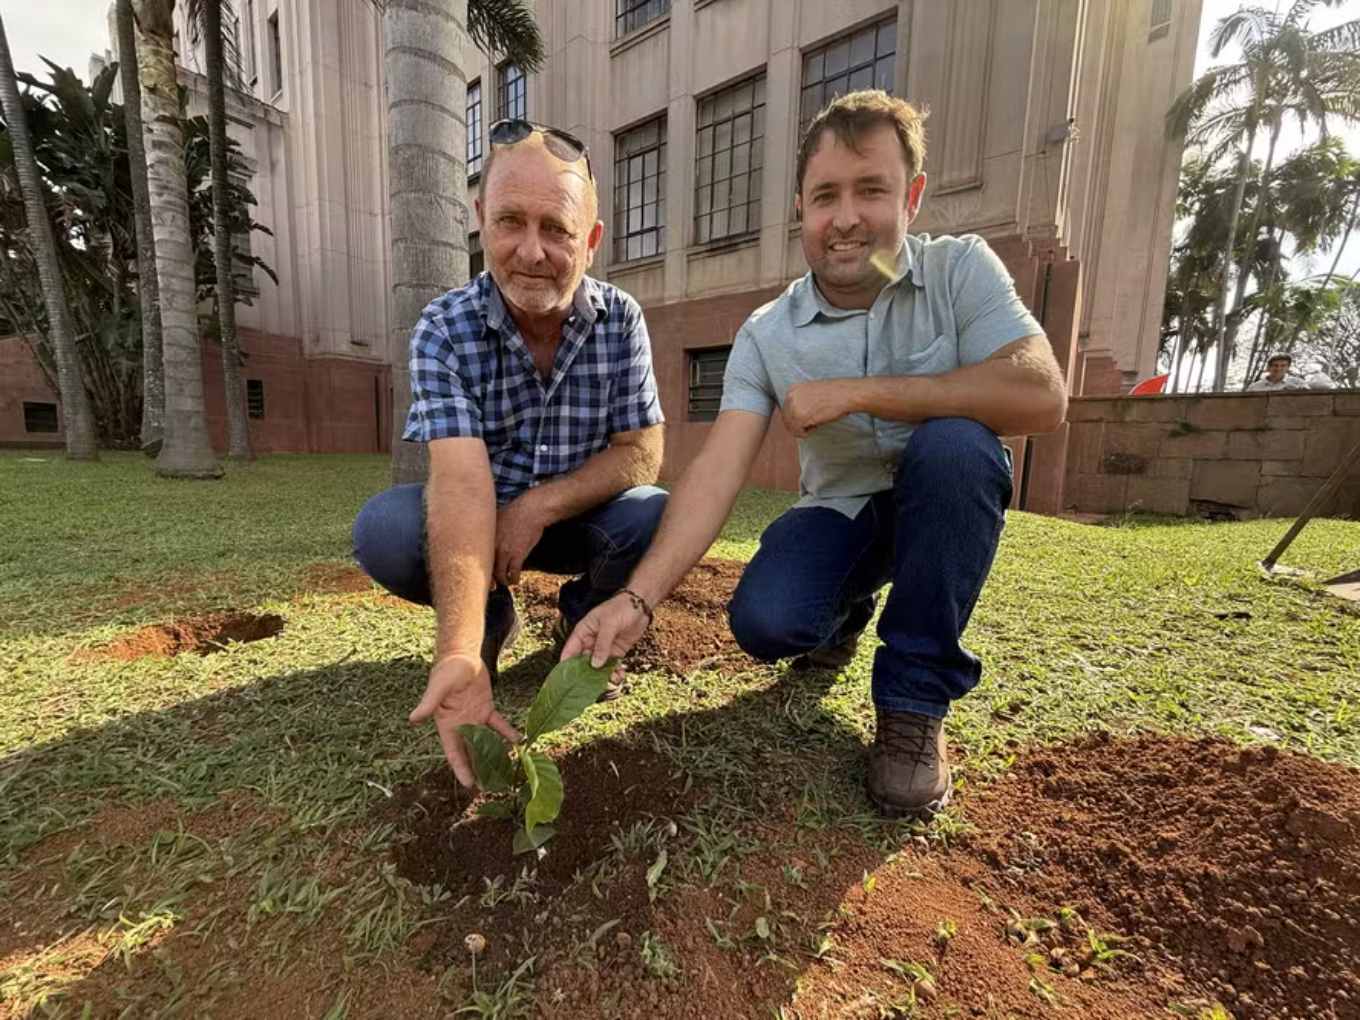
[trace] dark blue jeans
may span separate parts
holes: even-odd
[[[961,637],[991,567],[1011,495],[1011,469],[1006,450],[992,431],[971,419],[933,419],[915,429],[900,460],[893,489],[874,495],[854,520],[828,508],[795,508],[781,515],[762,535],[760,548],[747,567],[728,607],[730,624],[737,642],[752,656],[767,661],[798,655],[858,633],[872,618],[877,590],[892,584],[877,627],[881,644],[873,662],[872,695],[877,708],[944,717],[951,701],[965,695],[981,679],[980,661],[960,645]]]
[[[570,625],[617,592],[650,545],[666,503],[667,492],[654,486],[639,486],[627,490],[588,512],[550,526],[523,563],[526,569],[575,576],[559,589],[559,607]],[[433,604],[426,559],[425,521],[422,484],[398,485],[370,498],[361,510],[353,526],[354,555],[360,566],[371,578],[398,597],[424,605]]]

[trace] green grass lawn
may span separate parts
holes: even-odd
[[[307,591],[308,568],[348,561],[349,525],[364,499],[388,481],[384,457],[275,455],[205,484],[158,480],[140,456],[107,455],[99,464],[71,465],[53,456],[4,454],[0,462],[0,896],[32,895],[35,875],[56,883],[23,937],[0,934],[0,1017],[38,1002],[77,1017],[91,978],[50,939],[79,928],[96,934],[104,967],[126,968],[127,1015],[199,1015],[231,986],[234,971],[219,967],[181,988],[171,968],[156,970],[150,946],[187,926],[209,939],[215,911],[244,910],[253,952],[283,972],[325,928],[347,965],[325,993],[345,1017],[353,976],[398,959],[421,926],[423,892],[393,878],[386,862],[393,833],[370,817],[388,791],[423,774],[441,760],[434,734],[405,722],[425,683],[433,616],[376,599]],[[1107,528],[1014,513],[967,637],[986,665],[983,684],[951,714],[948,731],[968,783],[988,782],[1025,746],[1096,728],[1222,734],[1239,741],[1265,740],[1360,766],[1360,617],[1308,581],[1268,582],[1254,567],[1288,522],[1213,524],[1135,519]],[[637,676],[630,697],[592,710],[559,738],[567,745],[626,734],[663,717],[693,717],[684,741],[664,746],[680,769],[722,792],[695,815],[704,832],[743,833],[758,821],[775,785],[801,811],[821,811],[824,822],[890,844],[903,829],[872,820],[853,776],[854,759],[871,732],[868,644],[838,682],[790,682],[781,666],[691,679]],[[207,655],[101,663],[73,655],[146,622],[225,606],[286,617],[279,637]],[[1327,520],[1311,523],[1284,559],[1320,578],[1360,566],[1360,523]],[[785,493],[746,492],[713,554],[749,559],[763,526],[791,501]],[[500,700],[513,717],[525,709],[546,666],[544,634],[522,639]],[[81,837],[90,818],[150,806],[179,822],[120,842]],[[685,854],[712,850],[699,838]]]

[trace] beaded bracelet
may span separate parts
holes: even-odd
[[[646,615],[649,625],[654,622],[654,615],[653,610],[642,597],[635,592],[627,588],[622,588],[619,593],[628,596],[632,602],[634,608],[641,611]]]

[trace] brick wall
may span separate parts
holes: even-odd
[[[1360,439],[1360,390],[1179,397],[1115,398],[1078,398],[1071,401],[1064,508],[1076,512],[1109,513],[1130,510],[1181,515],[1222,514],[1241,518],[1297,515]],[[1360,518],[1360,468],[1358,464],[1325,514]]]

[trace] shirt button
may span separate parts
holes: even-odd
[[[545,444],[540,444],[539,449],[540,452],[547,452],[549,447]]]

